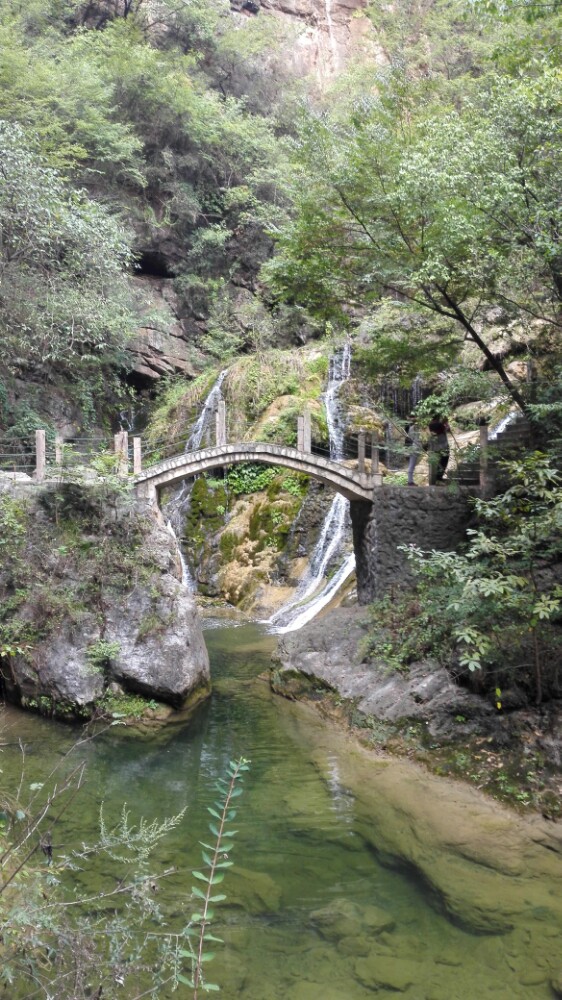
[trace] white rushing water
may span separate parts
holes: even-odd
[[[488,436],[489,441],[494,440],[512,423],[517,419],[518,413],[520,411],[512,410],[506,416],[501,419],[497,425],[490,429]]]
[[[178,556],[180,562],[182,574],[181,579],[181,583],[193,590],[193,583],[192,578],[180,545],[179,540],[170,520],[167,520],[166,525],[167,529],[172,536],[176,544]]]
[[[182,582],[194,593],[197,589],[196,582],[183,555],[179,541],[182,529],[182,520],[188,508],[194,481],[190,479],[183,482],[175,495],[166,506],[166,512],[168,519],[168,527],[176,539],[182,566]],[[185,452],[195,451],[199,450],[208,432],[213,433],[215,417],[219,403],[222,399],[222,386],[229,369],[224,369],[213,384],[204,402],[199,416],[192,429],[185,446]]]
[[[222,386],[229,369],[224,369],[219,375],[217,379],[211,388],[205,400],[199,417],[194,425],[185,447],[185,452],[196,451],[200,448],[205,434],[209,430],[213,430],[215,415],[217,411],[219,402],[222,400]]]
[[[340,587],[355,569],[355,559],[353,553],[345,554],[349,533],[349,501],[338,493],[332,502],[322,525],[318,539],[309,561],[308,566],[292,598],[270,618],[270,623],[278,634],[297,630],[317,615],[332,599]],[[330,446],[330,457],[336,461],[344,457],[345,420],[339,397],[342,385],[350,376],[351,347],[347,342],[343,349],[330,358],[328,385],[324,395]],[[342,560],[337,570],[330,580],[326,582],[326,574],[328,567],[338,554],[342,554]]]

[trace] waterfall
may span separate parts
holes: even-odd
[[[520,411],[512,410],[497,423],[498,424],[489,430],[488,439],[491,441],[495,440],[498,436],[502,434],[507,427],[512,423],[516,421]]]
[[[191,576],[176,533],[169,519],[166,523],[167,529],[172,536],[176,544],[178,556],[180,562],[182,574],[181,577],[181,583],[186,586],[191,590],[193,589],[192,585],[194,582]]]
[[[229,369],[224,369],[220,373],[210,390],[204,402],[199,416],[192,429],[185,446],[185,452],[196,451],[200,448],[206,434],[213,429],[213,423],[218,404],[222,398],[222,385]],[[193,480],[186,480],[179,488],[175,495],[166,505],[166,511],[169,529],[177,539],[181,538],[182,519],[188,509],[193,485]],[[182,582],[194,593],[197,589],[197,584],[189,569],[178,541],[178,546],[182,563]]]
[[[324,0],[326,18],[326,22],[328,29],[329,42],[335,66],[337,64],[337,46],[334,32],[334,28],[332,14],[332,0]]]
[[[219,375],[206,398],[198,419],[195,424],[187,441],[185,448],[185,452],[194,451],[198,450],[201,446],[204,436],[209,429],[213,429],[213,420],[219,404],[222,398],[222,385],[229,369],[224,369]]]
[[[297,630],[313,618],[328,604],[344,581],[350,576],[355,567],[354,554],[348,554],[340,564],[336,573],[319,591],[329,565],[343,550],[348,537],[348,521],[349,501],[337,493],[322,524],[318,539],[310,558],[308,566],[292,598],[270,618],[270,622],[279,633]],[[328,383],[324,397],[329,435],[330,459],[341,460],[344,456],[345,421],[339,397],[341,387],[350,376],[351,348],[348,343],[330,359]]]

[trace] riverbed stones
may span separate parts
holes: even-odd
[[[341,938],[337,943],[337,948],[339,953],[344,956],[357,957],[368,955],[371,949],[371,941],[364,935],[358,936],[355,935]]]
[[[550,983],[554,996],[558,998],[562,998],[562,966],[559,971],[551,978]]]
[[[364,993],[355,988],[349,980],[342,980],[341,983],[330,986],[326,986],[325,981],[321,980],[317,982],[306,982],[300,981],[291,986],[290,995],[290,1000],[362,1000]]]
[[[338,758],[341,779],[347,778],[356,795],[357,828],[383,863],[396,867],[401,865],[417,872],[435,905],[458,925],[473,933],[492,935],[506,934],[514,927],[537,925],[537,934],[545,921],[562,923],[562,830],[537,818],[524,820],[482,797],[472,788],[439,779],[408,763],[396,761],[380,763],[360,754]]]
[[[279,911],[281,904],[281,889],[274,879],[266,873],[245,869],[236,864],[229,874],[229,898],[221,905],[227,908],[234,907],[243,909],[246,913],[257,916],[272,913]]]
[[[373,950],[368,957],[358,959],[355,964],[355,973],[362,984],[370,989],[378,990],[385,989],[392,990],[396,992],[404,992],[418,981],[420,969],[418,963],[397,957],[383,957],[378,950]]]
[[[314,911],[310,914],[310,921],[324,938],[331,941],[335,941],[354,936],[359,937],[363,934],[368,937],[377,935],[386,930],[393,930],[395,926],[395,920],[381,908],[371,905],[361,906],[349,900],[340,899],[321,909]]]

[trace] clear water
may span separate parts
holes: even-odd
[[[160,849],[159,864],[178,868],[161,889],[160,900],[172,926],[190,913],[191,870],[200,864],[199,839],[208,839],[206,806],[213,799],[212,784],[233,757],[244,755],[253,762],[237,817],[239,833],[224,887],[228,900],[220,906],[220,934],[225,940],[212,964],[212,977],[226,1000],[368,1000],[373,996],[414,1000],[467,1000],[551,997],[548,965],[556,962],[556,925],[549,911],[536,907],[530,882],[528,903],[511,933],[481,935],[465,932],[435,910],[431,893],[404,865],[382,866],[375,853],[377,819],[369,814],[361,793],[365,780],[364,769],[354,773],[353,748],[309,708],[276,698],[257,674],[267,669],[274,638],[253,625],[216,628],[208,621],[206,633],[215,684],[213,697],[191,721],[179,721],[147,735],[117,728],[80,748],[88,767],[88,779],[74,810],[58,827],[65,844],[95,837],[100,803],[108,820],[117,819],[125,801],[133,819],[163,817],[187,808],[185,819]],[[4,716],[3,736],[10,742],[20,737],[28,744],[25,783],[37,780],[76,736],[72,729],[9,709]],[[20,757],[17,746],[7,746],[2,754],[3,783],[10,784],[19,775]],[[339,922],[314,914],[328,907],[344,913]],[[427,850],[421,829],[410,831],[422,856]],[[87,889],[95,888],[96,875],[77,875]],[[387,930],[372,929],[382,910]],[[397,836],[404,837],[405,818],[398,819]],[[121,995],[127,1000],[136,995],[124,985]],[[372,768],[394,766],[374,761]]]

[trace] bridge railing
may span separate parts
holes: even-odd
[[[212,442],[205,440],[195,449],[189,447],[191,430],[179,438],[143,441],[139,435],[131,436],[125,431],[120,431],[111,438],[98,435],[81,437],[73,442],[64,442],[38,428],[33,438],[14,439],[7,436],[0,440],[0,471],[16,473],[24,472],[40,483],[51,470],[73,469],[79,466],[90,466],[101,472],[115,471],[124,477],[131,473],[135,475],[165,460],[182,454],[182,446],[185,453],[206,447],[227,445],[227,440],[224,408],[217,418],[216,434]],[[346,436],[336,458],[327,448],[318,445],[311,440],[310,415],[304,414],[297,419],[296,450],[304,455],[320,456],[342,464],[360,474],[370,473],[378,476],[380,457],[389,466],[389,444],[375,432],[360,431]],[[482,425],[475,466],[476,481],[485,490],[488,476],[488,428]],[[392,444],[392,454],[398,454],[402,473],[407,465],[409,450],[402,442]],[[286,447],[295,447],[286,443],[269,441],[261,443]],[[429,483],[434,482],[435,471],[430,460]]]
[[[178,438],[143,441],[140,436],[131,436],[125,431],[117,432],[112,438],[99,435],[83,436],[74,441],[64,441],[59,437],[54,437],[42,429],[37,429],[33,438],[8,440],[4,445],[5,451],[0,450],[0,471],[23,472],[41,482],[51,470],[71,470],[82,466],[93,467],[102,472],[113,470],[124,476],[130,473],[136,474],[178,454],[189,451],[190,432]],[[268,444],[294,447],[303,454],[310,454],[346,464],[355,463],[358,472],[378,472],[379,442],[377,436],[362,432],[346,437],[344,446],[336,459],[329,449],[313,443],[310,434],[310,418],[305,415],[299,419],[296,442],[290,445],[285,442],[262,442]],[[200,442],[203,447],[227,444],[225,423],[217,427],[216,440]],[[371,461],[371,469],[367,468],[367,461]]]

